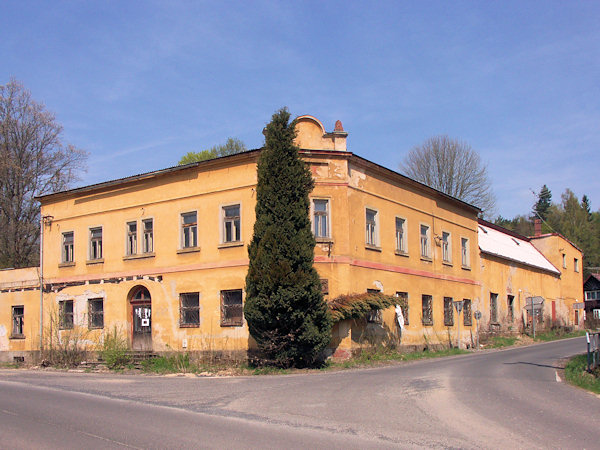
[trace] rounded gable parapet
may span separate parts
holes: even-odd
[[[327,132],[322,122],[315,117],[310,115],[302,115],[295,118],[297,135],[295,141],[296,145],[302,149],[321,150],[328,150],[347,151],[346,142],[347,132],[344,131],[340,120],[336,122],[335,130],[332,132]]]

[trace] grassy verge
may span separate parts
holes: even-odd
[[[391,361],[406,361],[430,358],[449,356],[469,353],[469,351],[455,348],[436,351],[428,351],[409,353],[402,353],[382,347],[381,348],[369,349],[362,351],[357,355],[347,360],[338,362],[329,362],[323,369],[340,368],[348,368],[370,366]]]
[[[575,337],[584,336],[587,332],[584,330],[577,330],[570,332],[566,332],[562,329],[555,329],[553,330],[545,331],[540,333],[536,333],[535,341],[545,342],[550,341]]]
[[[513,346],[518,341],[518,337],[514,336],[492,336],[486,341],[485,346],[487,348],[499,348]]]
[[[590,374],[586,371],[587,363],[587,354],[579,355],[571,359],[565,368],[565,376],[568,382],[575,385],[600,395],[600,370],[596,369],[595,373]]]

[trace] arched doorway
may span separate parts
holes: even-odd
[[[151,299],[150,294],[147,288],[143,286],[137,286],[130,291],[129,301],[131,305],[132,323],[132,349],[136,351],[152,351],[152,346],[151,308]]]

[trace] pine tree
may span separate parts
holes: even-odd
[[[246,280],[246,299],[244,312],[251,336],[255,339],[262,354],[268,363],[281,367],[304,367],[314,365],[331,339],[332,319],[322,295],[319,277],[313,266],[315,240],[310,227],[308,196],[314,184],[309,170],[299,156],[298,149],[293,142],[295,135],[295,122],[289,122],[290,115],[285,107],[275,113],[265,132],[265,145],[258,162],[256,218],[253,238],[249,246],[249,268]]]
[[[538,198],[537,202],[533,206],[534,219],[538,217],[543,220],[546,220],[549,209],[552,203],[552,196],[551,192],[548,187],[544,184],[541,190],[538,194]]]

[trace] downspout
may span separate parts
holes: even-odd
[[[39,329],[40,347],[40,351],[43,351],[43,306],[44,294],[43,289],[44,289],[43,266],[43,248],[44,226],[47,220],[49,221],[53,219],[53,216],[45,216],[41,215],[40,220],[40,260],[39,275],[40,297],[40,324]]]

